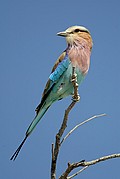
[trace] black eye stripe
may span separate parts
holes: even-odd
[[[69,34],[73,34],[79,32],[85,32],[89,34],[89,31],[87,30],[76,29],[73,31],[69,32]]]
[[[75,34],[77,32],[83,32],[90,33],[86,30],[76,29],[74,30]]]
[[[84,32],[89,33],[87,30],[80,30],[80,32]]]
[[[74,32],[80,32],[80,29],[75,29]]]

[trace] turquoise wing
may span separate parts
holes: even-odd
[[[44,103],[44,102],[50,93],[54,86],[57,82],[59,79],[63,74],[66,70],[71,62],[70,61],[68,57],[68,56],[65,51],[64,51],[58,59],[55,64],[49,77],[49,79],[45,87],[42,97],[40,104],[37,106],[36,110],[35,110],[37,114],[38,114],[41,108]]]

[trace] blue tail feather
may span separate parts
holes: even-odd
[[[46,108],[44,107],[40,109],[39,113],[38,113],[31,123],[26,132],[26,135],[29,136],[36,126],[46,112],[50,106],[49,106]]]
[[[14,161],[17,157],[20,151],[26,140],[31,133],[34,129],[40,120],[43,116],[50,106],[50,104],[47,108],[43,107],[45,108],[41,108],[39,112],[34,119],[28,128],[26,132],[25,138],[23,140],[19,146],[14,153],[10,159],[11,160],[13,160]]]

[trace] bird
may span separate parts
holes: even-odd
[[[83,80],[88,72],[90,64],[90,59],[93,43],[91,35],[89,31],[86,27],[82,26],[75,25],[68,28],[64,31],[57,33],[58,36],[61,36],[65,38],[67,43],[67,47],[63,52],[58,58],[53,67],[51,73],[44,89],[40,103],[35,110],[37,112],[36,113],[35,117],[29,126],[25,134],[25,136],[23,140],[19,146],[10,159],[14,161],[18,155],[22,147],[26,140],[30,135],[33,131],[38,123],[44,115],[48,109],[54,102],[62,99],[66,97],[74,94],[74,90],[73,85],[71,79],[72,74],[72,70],[73,66],[75,68],[75,72],[77,76],[77,84],[80,85]]]

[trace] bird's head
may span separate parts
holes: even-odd
[[[66,38],[67,43],[71,45],[74,44],[75,41],[77,41],[81,43],[83,41],[85,41],[89,43],[87,44],[91,47],[89,48],[92,48],[92,39],[90,33],[88,29],[82,26],[74,26],[70,27],[64,31],[57,33],[58,36],[62,36]]]

